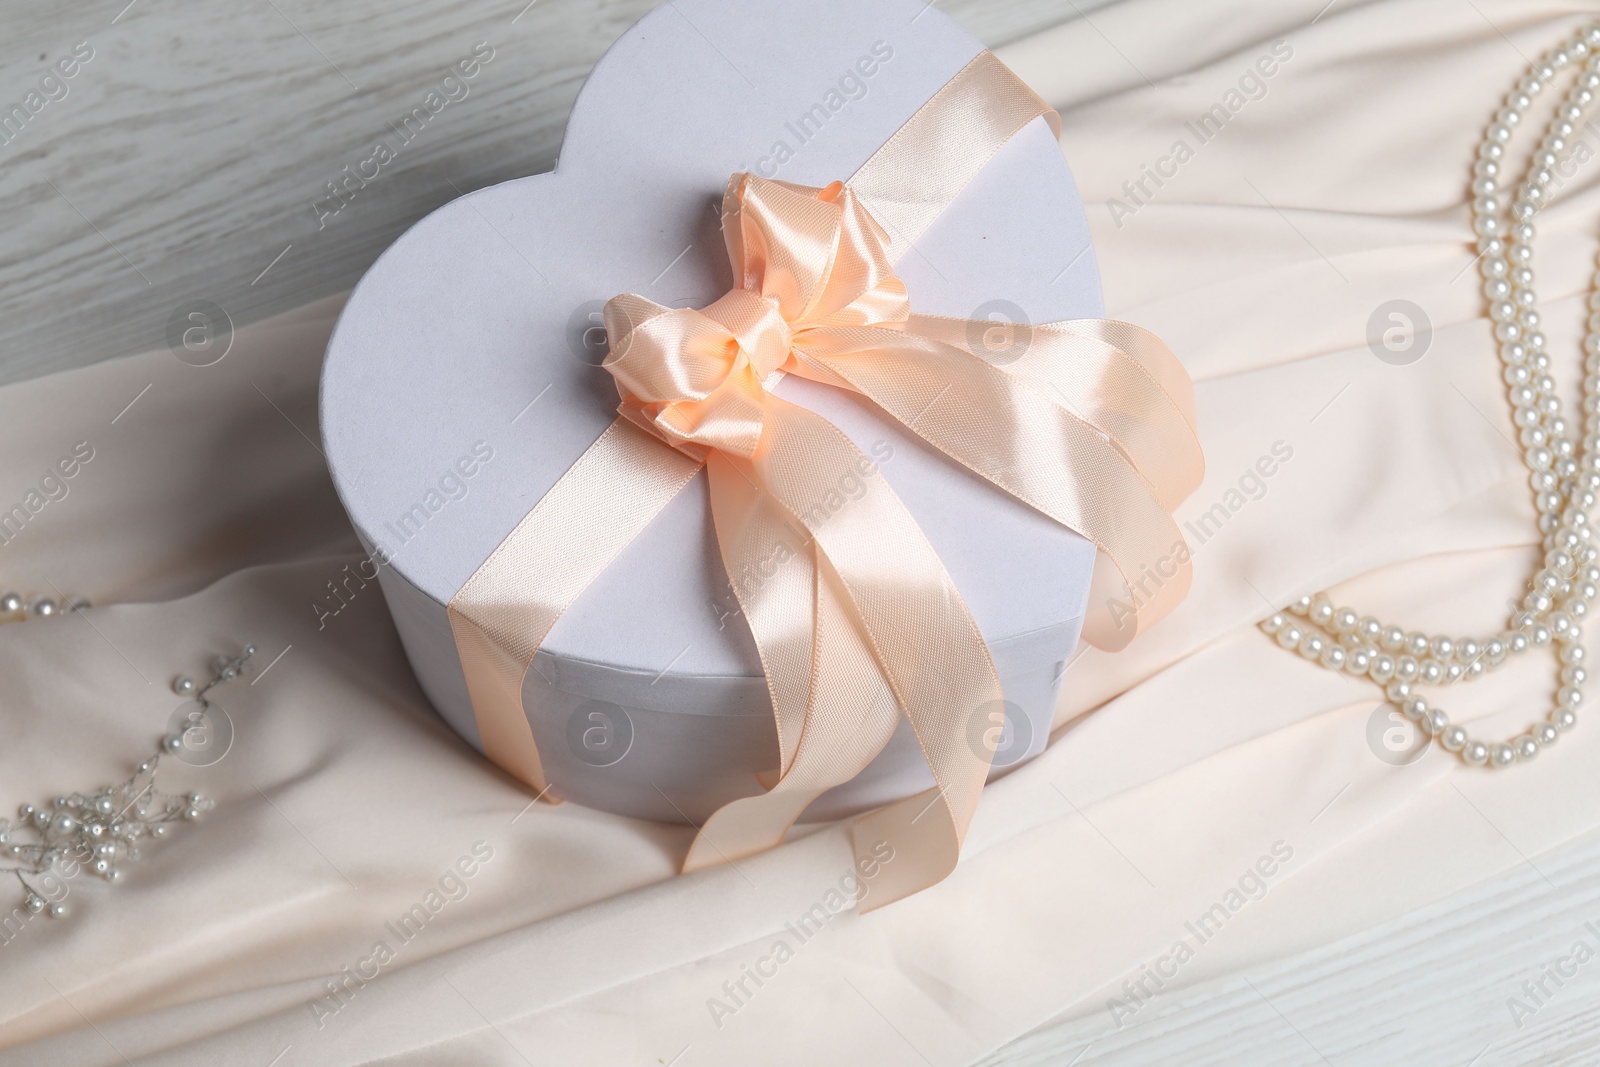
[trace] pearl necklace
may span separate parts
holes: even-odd
[[[1531,65],[1495,114],[1478,149],[1471,188],[1473,217],[1483,284],[1536,507],[1545,556],[1519,609],[1513,612],[1504,631],[1483,639],[1428,636],[1334,605],[1325,594],[1303,598],[1259,624],[1278,644],[1330,669],[1366,677],[1384,687],[1387,697],[1429,736],[1471,765],[1502,767],[1531,760],[1575,726],[1587,675],[1581,623],[1600,591],[1600,551],[1587,515],[1600,493],[1600,271],[1591,297],[1584,351],[1583,437],[1577,446],[1555,391],[1532,284],[1533,217],[1548,199],[1552,173],[1600,89],[1600,24],[1587,27]],[[1548,718],[1513,739],[1492,743],[1476,739],[1414,691],[1416,687],[1470,682],[1533,647],[1552,645],[1559,661],[1559,688]],[[1501,184],[1510,185],[1505,147],[1528,108],[1562,70],[1576,64],[1582,70],[1547,127],[1523,182],[1507,202]]]
[[[28,600],[16,592],[0,593],[0,623],[24,621],[31,618],[39,619],[87,608],[91,606],[88,600],[80,597],[67,597],[59,604],[52,598],[43,596]]]

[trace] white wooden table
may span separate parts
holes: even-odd
[[[1171,1064],[1186,1067],[1399,1067],[1578,1067],[1600,1064],[1600,832],[1524,862],[1506,874],[1361,933],[1241,971],[1163,991],[1120,1030],[1103,1001],[1081,1004],[982,1061],[988,1067],[1128,1067]],[[1571,952],[1581,939],[1596,955],[1579,963]],[[1572,978],[1544,977],[1565,958]],[[1542,981],[1546,995],[1526,990],[1524,983]]]
[[[0,147],[0,383],[163,346],[173,313],[203,299],[221,307],[239,325],[350,287],[376,255],[410,224],[461,192],[551,167],[576,89],[601,51],[649,6],[652,0],[402,0],[317,5],[305,0],[93,0],[69,7],[0,0],[0,108],[21,100],[49,66],[86,40],[94,54],[67,86]],[[1342,941],[1163,994],[1154,1009],[1118,1031],[1101,1003],[1067,1006],[1062,1017],[994,1054],[992,1064],[1088,1065],[1533,1064],[1600,1064],[1600,959],[1587,965],[1519,1029],[1505,1005],[1543,961],[1556,960],[1600,913],[1600,839],[1588,837],[1440,904]],[[315,207],[336,177],[481,39],[496,51],[468,96],[429,124],[395,163],[333,216]],[[1077,16],[1105,0],[942,0],[941,5],[993,46]]]
[[[464,192],[552,167],[577,88],[604,49],[654,4],[652,0],[373,0],[320,5],[304,0],[198,0],[102,0],[56,8],[7,0],[0,1],[0,109],[20,102],[57,60],[86,40],[94,55],[0,152],[0,382],[163,346],[173,311],[199,299],[223,307],[236,327],[352,286],[380,251],[420,217]],[[360,162],[479,40],[495,51],[462,100],[449,105],[335,215],[327,212],[328,183]],[[1073,17],[1075,0],[942,0],[942,5],[993,46]]]

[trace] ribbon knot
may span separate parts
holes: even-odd
[[[837,182],[819,190],[740,173],[731,180],[724,195],[723,230],[737,286],[704,309],[670,309],[633,293],[615,297],[604,310],[612,347],[605,364],[617,383],[622,414],[666,443],[700,460],[711,449],[751,457],[760,443],[767,389],[781,373],[798,373],[839,385],[838,376],[804,358],[807,336],[848,327],[898,327],[910,317],[906,289],[889,267],[886,235],[849,188]]]
[[[793,331],[776,301],[751,290],[739,288],[731,290],[701,312],[727,329],[748,361],[755,376],[765,386],[787,361],[793,346]]]

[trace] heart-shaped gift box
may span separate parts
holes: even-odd
[[[730,174],[743,171],[815,187],[848,177],[982,51],[982,45],[924,0],[669,0],[639,21],[598,63],[575,103],[557,169],[467,194],[427,216],[387,250],[356,287],[329,343],[321,396],[321,427],[334,484],[366,545],[416,675],[441,715],[468,741],[483,748],[445,605],[617,415],[617,387],[604,369],[603,301],[628,291],[677,307],[705,307],[733,285],[716,209]],[[758,793],[779,755],[763,667],[716,547],[703,471],[589,586],[549,632],[527,675],[522,701],[553,792],[586,805],[649,819],[700,822],[729,800]],[[789,375],[774,393],[827,418],[867,454],[922,528],[969,607],[1004,684],[1006,724],[993,765],[1004,769],[1044,748],[1062,671],[1079,638],[1096,546],[976,476],[855,394]],[[998,321],[981,345],[1001,358],[1015,337],[1003,321],[1046,322],[1101,314],[1096,264],[1076,188],[1049,124],[1037,118],[1001,148],[896,266],[918,312]],[[912,795],[933,785],[921,751],[904,721],[886,748],[856,779],[821,796],[807,817],[832,817]],[[997,709],[973,709],[973,746],[994,730]],[[842,501],[859,490],[847,481],[837,487]]]

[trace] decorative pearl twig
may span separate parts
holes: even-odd
[[[1304,598],[1259,625],[1281,645],[1327,667],[1371,678],[1425,732],[1471,765],[1502,767],[1531,760],[1575,726],[1587,676],[1581,624],[1600,591],[1600,552],[1588,517],[1600,491],[1600,272],[1596,273],[1584,343],[1583,436],[1575,445],[1549,368],[1531,270],[1534,215],[1548,200],[1552,172],[1600,90],[1600,25],[1590,25],[1531,65],[1490,122],[1474,168],[1472,208],[1483,284],[1536,507],[1545,558],[1505,631],[1485,639],[1430,637],[1334,606],[1325,595]],[[1471,681],[1533,646],[1553,645],[1559,661],[1559,689],[1547,720],[1511,740],[1491,743],[1476,739],[1413,691],[1414,687]],[[1581,73],[1552,118],[1509,205],[1502,198],[1500,183],[1506,177],[1505,146],[1525,112],[1562,69],[1581,64]]]
[[[215,803],[197,791],[184,795],[165,794],[154,787],[162,755],[181,752],[185,742],[180,734],[167,734],[152,757],[138,764],[132,776],[118,785],[106,786],[92,793],[56,796],[48,805],[21,804],[16,822],[0,819],[0,861],[11,861],[11,866],[0,865],[0,873],[9,872],[16,877],[24,892],[23,905],[29,913],[63,917],[68,909],[62,901],[47,902],[47,894],[32,883],[52,871],[65,878],[74,877],[83,865],[112,884],[121,879],[121,863],[140,859],[139,841],[146,837],[161,839],[169,834],[173,822],[199,820]],[[205,695],[210,689],[241,674],[256,648],[248,645],[240,656],[218,658],[211,682],[197,689],[193,681],[182,676],[173,682],[174,691],[208,706]]]

